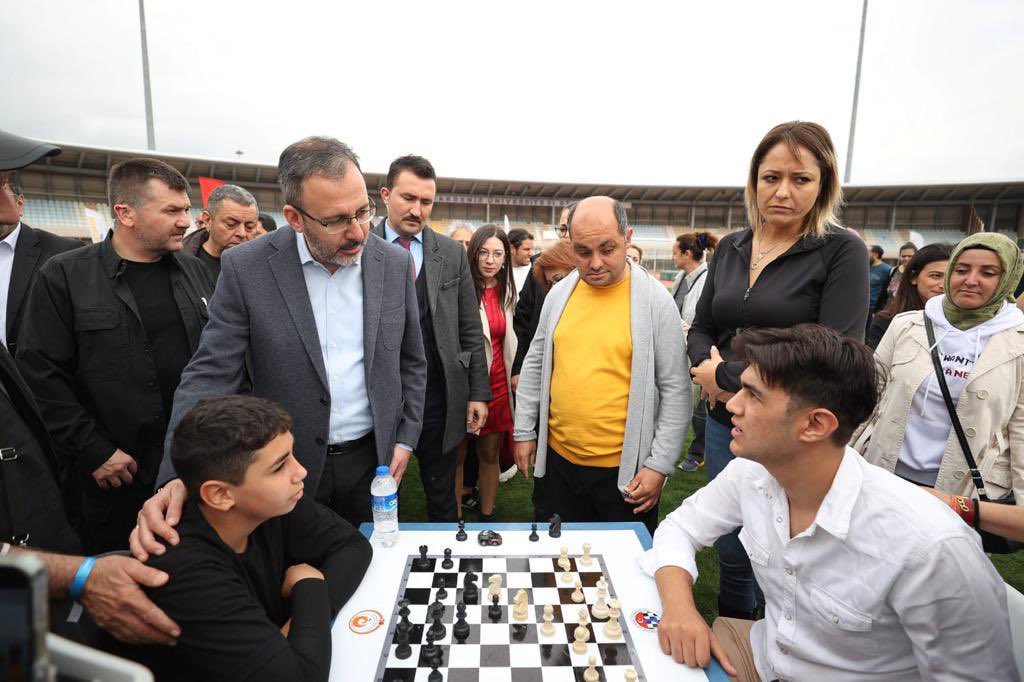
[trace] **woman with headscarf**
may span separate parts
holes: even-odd
[[[945,276],[945,294],[929,299],[923,310],[897,314],[875,352],[885,385],[875,413],[853,440],[867,460],[915,483],[966,497],[975,497],[978,493],[952,422],[933,363],[931,348],[935,346],[952,403],[990,500],[1024,496],[1024,314],[1014,305],[1013,292],[1024,271],[1022,252],[1007,236],[994,233],[979,233],[962,240],[953,250]],[[932,328],[934,342],[929,342],[928,323]]]

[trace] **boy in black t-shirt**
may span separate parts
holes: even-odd
[[[292,455],[291,417],[275,403],[245,395],[202,399],[181,421],[172,439],[171,458],[189,496],[177,529],[181,541],[146,563],[171,575],[166,586],[148,591],[149,597],[180,625],[182,634],[175,648],[149,648],[138,658],[151,667],[158,679],[219,680],[328,680],[331,654],[331,620],[357,588],[373,555],[369,542],[341,517],[302,494],[306,471]]]

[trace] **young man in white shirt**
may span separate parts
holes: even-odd
[[[1020,679],[1013,657],[1003,583],[981,549],[978,537],[945,505],[921,489],[865,461],[845,444],[856,426],[870,415],[876,402],[876,371],[870,349],[819,325],[802,324],[789,329],[752,329],[739,333],[733,347],[749,365],[741,376],[742,388],[726,405],[734,416],[731,449],[737,457],[716,479],[683,502],[656,530],[653,549],[642,557],[645,570],[655,576],[664,608],[658,634],[663,651],[689,666],[708,665],[711,654],[738,680],[851,680],[855,679],[904,680]],[[692,586],[697,576],[695,553],[740,526],[740,536],[766,600],[765,619],[755,622],[720,617],[710,629],[693,604]]]

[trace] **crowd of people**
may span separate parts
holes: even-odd
[[[653,533],[653,548],[639,559],[661,593],[663,615],[657,632],[664,654],[690,666],[707,666],[712,655],[737,679],[1020,679],[1014,660],[1003,584],[984,551],[1011,551],[1024,536],[1024,517],[1012,504],[1024,491],[1024,315],[1014,302],[1024,274],[1022,250],[1006,236],[979,232],[954,245],[903,246],[895,269],[839,221],[842,192],[832,138],[819,124],[791,121],[769,130],[752,154],[744,193],[750,226],[719,239],[707,232],[682,233],[672,245],[678,275],[670,289],[646,272],[624,205],[607,196],[588,197],[562,210],[558,243],[538,254],[528,231],[457,225],[445,236],[428,225],[436,197],[436,170],[423,156],[403,156],[392,162],[379,196],[370,197],[354,150],[332,137],[305,137],[283,150],[277,169],[287,225],[278,228],[245,188],[225,184],[212,192],[193,232],[187,178],[162,161],[138,157],[112,166],[107,187],[115,227],[103,241],[84,247],[21,223],[25,197],[13,172],[59,149],[0,131],[0,278],[6,299],[0,367],[2,553],[34,553],[49,571],[53,628],[146,663],[162,679],[326,680],[330,666],[330,622],[359,585],[374,551],[356,527],[372,518],[370,484],[379,465],[400,481],[415,456],[429,521],[453,522],[471,508],[482,521],[494,521],[500,482],[519,472],[531,482],[534,521],[640,521]],[[694,604],[695,553],[713,544],[719,562],[718,617],[710,628]],[[709,483],[658,523],[662,489],[672,473],[705,469]],[[88,617],[76,622],[56,607],[80,601]]]

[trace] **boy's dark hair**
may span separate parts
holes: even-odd
[[[831,439],[837,445],[845,445],[857,427],[873,413],[877,398],[877,372],[872,350],[864,344],[818,324],[804,323],[790,328],[747,329],[740,332],[733,341],[732,348],[739,358],[754,366],[768,387],[783,389],[790,397],[790,411],[808,407],[822,407],[834,413],[839,424]]]
[[[288,413],[276,403],[256,397],[236,395],[203,398],[182,418],[174,433],[171,446],[171,457],[175,470],[185,486],[190,498],[198,502],[200,485],[210,480],[221,480],[236,486],[241,484],[256,452],[267,445],[274,438],[291,430],[292,420]]]
[[[514,228],[506,234],[511,245],[517,249],[521,246],[524,241],[534,241],[534,236],[528,230],[521,228]]]
[[[140,208],[150,195],[148,184],[150,179],[157,179],[162,181],[174,190],[187,193],[190,188],[188,181],[179,171],[162,161],[150,158],[134,158],[113,165],[108,175],[108,200],[112,216],[116,218],[115,205],[126,204],[136,209]]]
[[[869,250],[876,255],[881,259],[884,255],[884,249],[879,245],[872,245]]]
[[[258,220],[265,231],[269,232],[277,229],[277,224],[275,219],[267,213],[260,213],[258,216]]]
[[[391,164],[388,171],[385,182],[385,186],[389,189],[393,188],[395,182],[402,171],[409,171],[419,178],[425,180],[436,180],[436,176],[435,171],[430,161],[423,157],[415,155],[407,155],[395,159]]]

